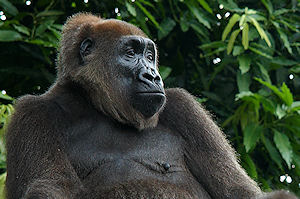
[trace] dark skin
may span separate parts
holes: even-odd
[[[157,51],[155,45],[139,28],[118,20],[104,20],[89,14],[78,14],[69,19],[64,27],[58,62],[58,77],[56,83],[44,94],[40,96],[27,95],[19,99],[6,135],[7,143],[7,199],[30,198],[70,199],[131,198],[178,198],[221,199],[280,198],[295,199],[296,197],[284,191],[263,194],[257,185],[238,164],[234,151],[209,115],[189,93],[182,89],[165,89],[157,68]]]

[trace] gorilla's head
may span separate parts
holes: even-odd
[[[158,60],[157,51],[155,43],[151,40],[138,28],[125,22],[113,19],[105,20],[93,15],[80,13],[69,18],[63,29],[63,31],[58,62],[58,81],[71,81],[78,84],[87,91],[89,99],[95,107],[95,108],[112,117],[120,122],[134,126],[139,129],[157,126],[158,116],[164,105],[166,99],[162,79],[158,72]]]

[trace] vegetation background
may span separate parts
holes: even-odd
[[[5,152],[3,132],[13,110],[14,99],[25,94],[41,94],[55,81],[55,67],[56,51],[62,26],[67,17],[75,13],[85,11],[99,14],[104,18],[115,18],[127,21],[138,26],[158,44],[160,55],[160,71],[167,87],[183,87],[195,95],[214,115],[218,123],[224,130],[238,153],[242,165],[253,179],[257,181],[263,190],[268,191],[272,189],[288,189],[300,196],[300,0],[153,0],[101,0],[0,0],[0,86],[1,92],[0,99],[0,199],[5,179]]]

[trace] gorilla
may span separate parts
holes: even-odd
[[[270,193],[263,193],[258,186],[239,165],[235,152],[208,113],[187,91],[179,88],[164,89],[163,83],[158,71],[158,55],[156,45],[138,28],[123,21],[112,19],[105,19],[86,13],[80,13],[69,18],[63,28],[57,64],[58,70],[57,80],[47,92],[41,95],[27,95],[20,98],[15,107],[15,111],[6,133],[7,161],[7,170],[6,193],[8,199],[115,199],[119,198],[134,199],[146,198],[157,199],[278,199],[296,199],[296,197],[286,191],[277,191]]]

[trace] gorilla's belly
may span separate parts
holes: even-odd
[[[122,159],[121,160],[106,162],[104,161],[102,165],[92,171],[83,181],[85,187],[93,194],[88,196],[87,198],[105,198],[114,199],[125,198],[129,199],[152,198],[159,199],[163,198],[170,199],[210,199],[208,194],[186,169],[181,167],[180,165],[172,164],[168,170],[166,170],[167,166],[160,163],[147,161]]]

